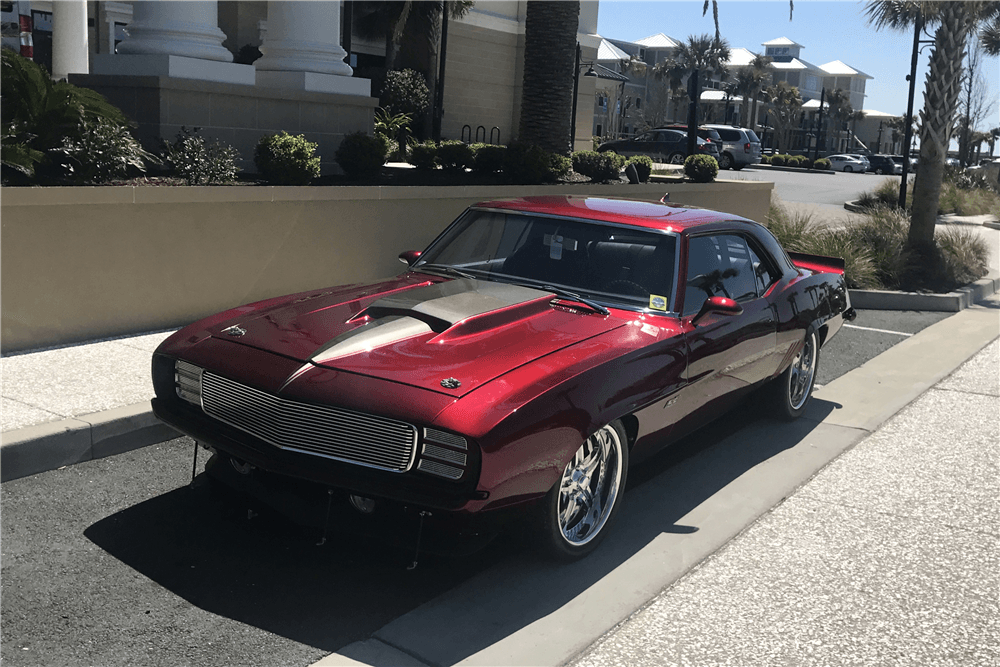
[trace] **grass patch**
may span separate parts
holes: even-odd
[[[919,283],[921,288],[936,292],[947,292],[983,277],[988,271],[989,250],[986,242],[969,227],[938,226],[935,234],[937,257],[936,270],[921,265],[906,244],[910,223],[909,214],[892,206],[876,204],[865,214],[859,216],[841,228],[827,228],[815,222],[811,214],[791,212],[773,197],[765,224],[787,250],[825,256],[840,257],[845,260],[845,279],[850,289],[912,289],[911,282]]]

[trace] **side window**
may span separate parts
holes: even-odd
[[[682,315],[686,316],[696,314],[708,297],[721,296],[741,301],[757,298],[757,292],[752,261],[747,244],[742,237],[735,235],[698,236],[689,240],[687,273],[683,311]]]
[[[773,261],[768,254],[759,248],[755,248],[755,244],[751,243],[749,247],[750,256],[754,269],[758,294],[762,296],[773,283],[777,281],[780,275],[775,266]]]

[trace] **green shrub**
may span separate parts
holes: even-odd
[[[809,165],[809,160],[806,156],[800,155],[793,156],[786,156],[786,164],[789,166],[801,168],[805,168]]]
[[[538,146],[522,142],[512,142],[507,148],[504,157],[503,171],[512,182],[522,184],[535,184],[555,182],[570,171],[572,165],[571,158],[548,152]]]
[[[944,289],[953,289],[973,282],[986,275],[989,267],[989,250],[987,241],[973,230],[965,227],[949,226],[942,226],[936,229],[935,238],[941,254]]]
[[[640,182],[648,182],[653,166],[653,162],[651,158],[647,156],[633,156],[627,160],[626,165],[631,164],[635,166]]]
[[[762,155],[761,159],[761,163],[764,164],[770,164],[771,155]]]
[[[784,166],[786,161],[785,155],[779,154],[773,154],[770,159],[770,164],[776,166]]]
[[[2,168],[4,180],[22,183],[33,182],[59,182],[69,179],[82,180],[78,172],[86,158],[72,146],[85,146],[108,151],[108,157],[96,161],[114,162],[134,149],[123,136],[129,123],[120,110],[95,91],[61,81],[53,81],[44,67],[7,49],[2,49],[0,60],[0,106],[2,110]],[[101,137],[113,142],[114,146],[101,147]],[[142,153],[143,159],[152,159],[148,153]]]
[[[375,135],[382,137],[385,141],[388,155],[397,155],[401,159],[405,160],[406,151],[405,138],[401,140],[405,143],[400,147],[401,136],[406,137],[410,130],[411,116],[403,113],[392,115],[387,110],[379,108],[375,110],[373,131]]]
[[[131,176],[135,173],[145,172],[145,158],[155,159],[144,150],[125,126],[105,118],[83,118],[76,132],[64,139],[61,147],[50,152],[54,162],[60,163],[66,170],[67,175],[74,183],[102,183]]]
[[[713,156],[700,154],[688,156],[684,163],[684,170],[687,177],[694,182],[712,182],[718,174],[719,168],[717,162]]]
[[[810,213],[791,212],[779,202],[776,196],[772,196],[772,200],[764,223],[785,249],[792,250],[803,247],[805,243],[804,239],[814,233],[817,228]]]
[[[347,176],[353,179],[370,179],[377,178],[386,160],[389,147],[389,140],[381,135],[370,136],[360,131],[346,135],[335,153],[335,160]]]
[[[866,214],[850,222],[845,228],[845,232],[858,246],[866,249],[871,257],[874,274],[878,284],[885,288],[896,289],[900,287],[901,281],[910,263],[911,254],[906,250],[906,241],[910,222],[906,213],[892,206],[877,204]]]
[[[830,161],[825,158],[818,158],[813,164],[812,168],[818,170],[831,170],[832,166]]]
[[[186,181],[187,185],[203,185],[213,183],[227,183],[235,180],[238,169],[236,162],[240,156],[236,149],[217,140],[210,143],[203,137],[197,135],[199,128],[192,130],[182,126],[173,144],[164,142],[164,159],[171,167],[174,174]]]
[[[387,71],[380,95],[380,106],[392,115],[405,114],[415,118],[424,112],[430,105],[430,96],[426,81],[423,75],[412,69]]]
[[[602,143],[604,143],[604,138],[596,135],[593,135],[591,139],[592,141],[592,148],[595,152],[599,148]]]
[[[626,162],[626,158],[611,151],[601,153],[594,151],[579,151],[572,154],[571,158],[573,171],[588,177],[594,182],[604,182],[618,179]]]
[[[473,171],[480,173],[496,173],[502,171],[504,157],[506,150],[506,146],[478,143],[472,145],[474,157]]]
[[[309,141],[302,135],[293,136],[284,131],[278,134],[262,136],[255,148],[254,161],[259,176],[269,183],[280,185],[304,185],[320,175],[320,156],[314,156],[318,144]]]
[[[410,147],[408,161],[418,169],[428,170],[436,168],[439,164],[437,155],[438,151],[438,145],[429,140],[424,142],[415,144]]]
[[[444,170],[463,170],[468,167],[472,167],[474,163],[475,157],[473,149],[467,144],[461,141],[455,140],[446,140],[439,143],[437,154],[438,160]]]

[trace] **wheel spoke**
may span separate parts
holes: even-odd
[[[560,529],[564,538],[572,544],[579,545],[590,541],[602,528],[615,504],[621,472],[621,442],[617,432],[612,426],[606,426],[587,439],[576,452],[564,471],[560,486],[557,512]]]

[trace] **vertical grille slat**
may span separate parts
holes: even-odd
[[[277,447],[392,472],[405,472],[411,468],[416,454],[417,430],[413,425],[378,416],[327,406],[320,406],[284,399],[205,371],[202,375],[202,405],[207,414]]]

